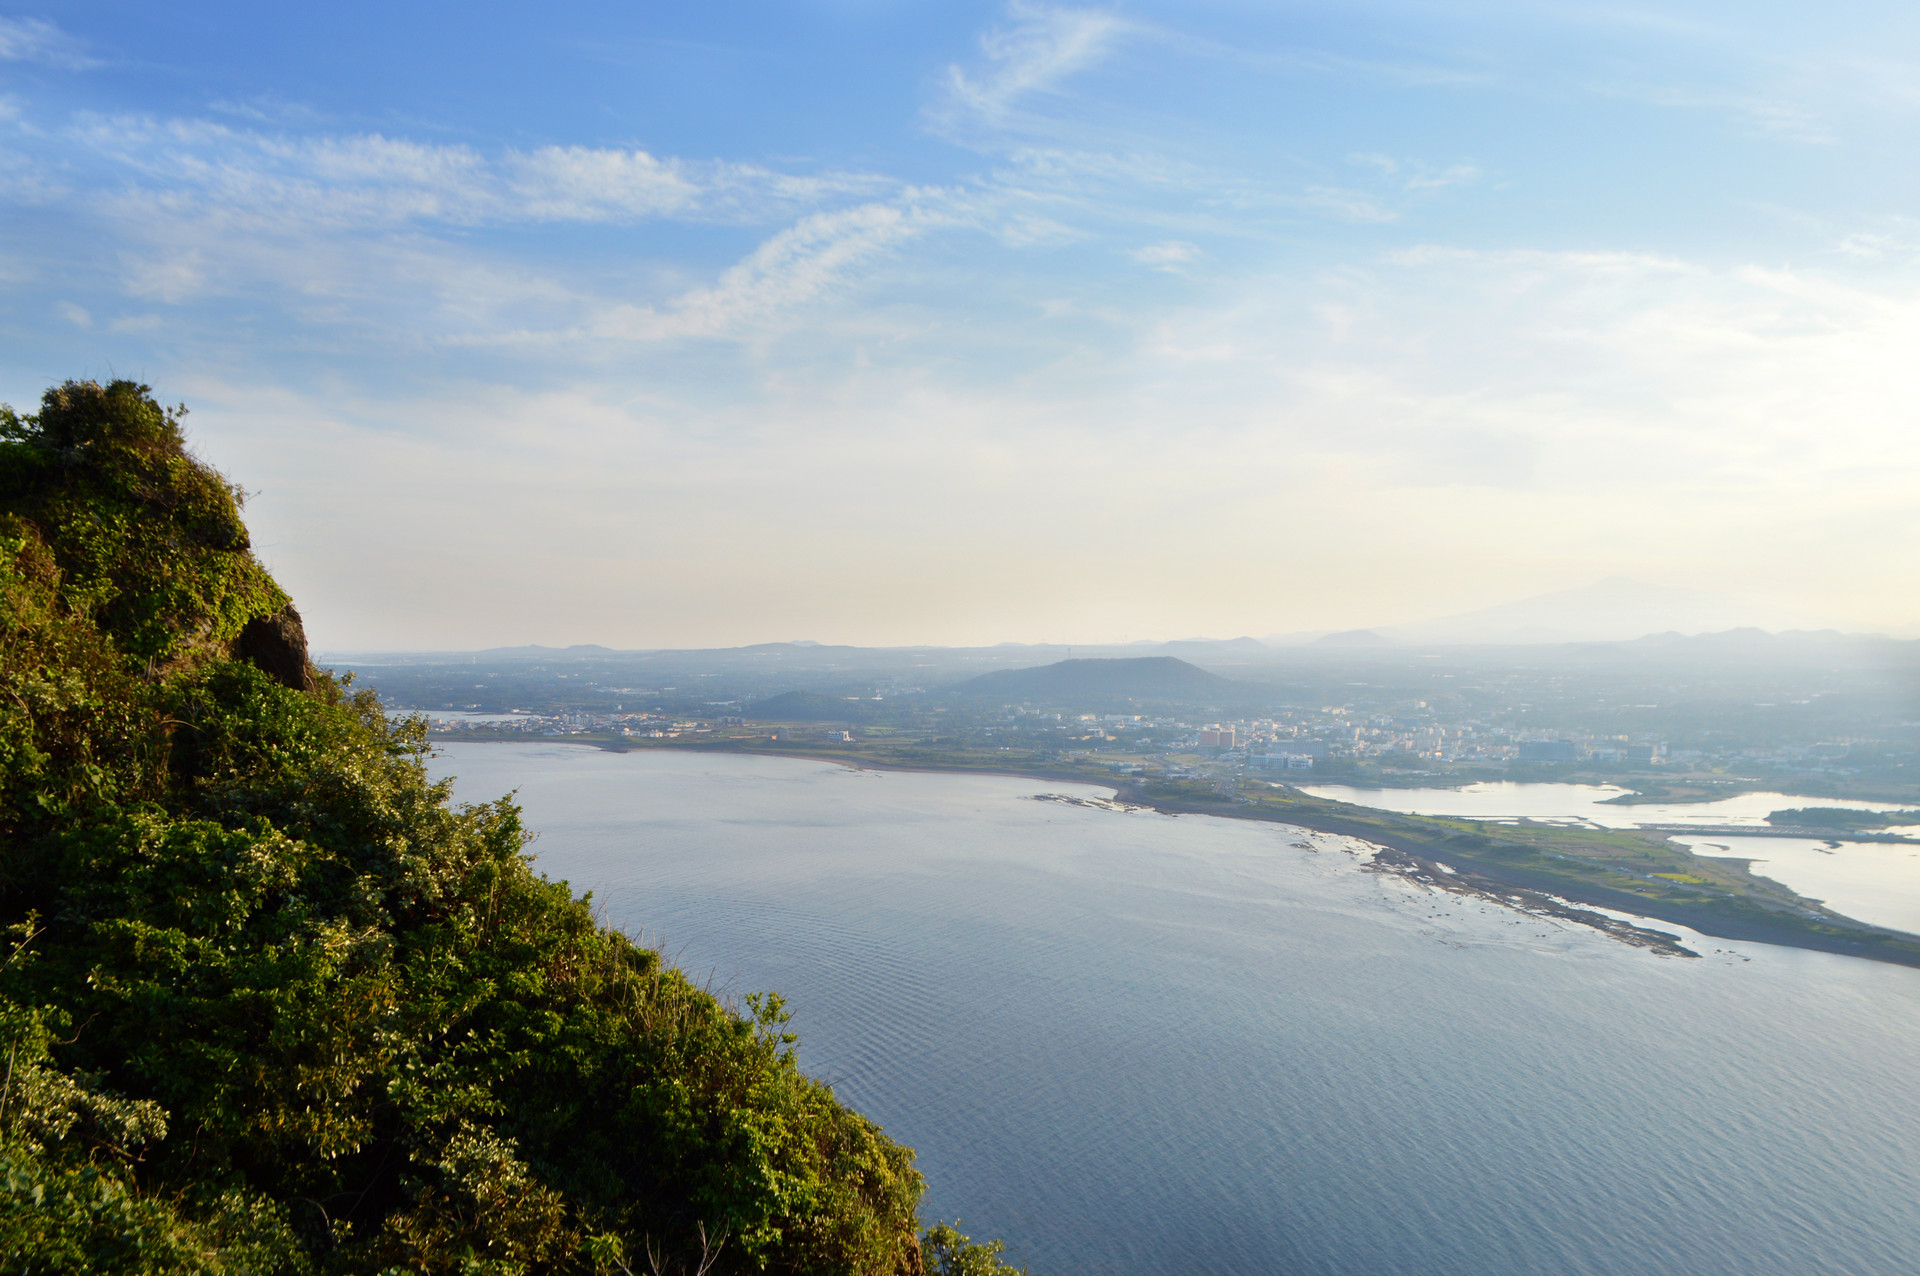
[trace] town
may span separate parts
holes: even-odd
[[[1192,685],[1094,688],[1031,682],[1059,664],[1018,669],[1019,655],[796,649],[750,659],[731,652],[535,654],[366,664],[356,669],[396,713],[419,712],[442,738],[563,738],[621,748],[692,747],[842,756],[858,760],[1154,777],[1413,787],[1495,780],[1581,780],[1683,798],[1765,787],[1800,793],[1906,801],[1920,794],[1920,710],[1910,703],[1912,643],[1866,649],[1847,664],[1791,646],[1730,662],[1710,644],[1667,651],[1650,660],[1595,661],[1589,649],[1557,661],[1552,651],[1464,651],[1330,659],[1322,653],[1234,663],[1224,652],[1192,670]],[[1102,653],[1081,666],[1152,664],[1152,659]],[[995,682],[1009,666],[1029,682]],[[1696,670],[1706,660],[1718,665],[1711,679]]]

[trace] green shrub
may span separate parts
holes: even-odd
[[[531,871],[518,812],[508,801],[459,808],[426,774],[423,724],[390,724],[374,697],[310,669],[295,676],[239,655],[264,617],[298,633],[287,598],[249,552],[236,488],[186,452],[177,423],[140,385],[71,383],[47,393],[38,416],[0,415],[0,918],[18,933],[0,977],[0,1020],[11,1073],[0,1121],[0,1271],[489,1273],[635,1271],[918,1273],[924,1260],[913,1213],[923,1186],[910,1154],[799,1071],[777,997],[729,1009],[651,952],[594,923],[586,901]]]
[[[957,1231],[958,1219],[954,1225],[938,1224],[928,1229],[921,1240],[923,1262],[928,1276],[1026,1276],[1026,1269],[1013,1267],[999,1260],[1006,1246],[1000,1241],[978,1243]]]

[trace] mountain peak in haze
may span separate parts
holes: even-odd
[[[1314,645],[1326,647],[1374,647],[1391,645],[1393,640],[1373,630],[1367,629],[1357,629],[1326,634],[1314,640]]]
[[[1788,618],[1766,615],[1761,607],[1704,591],[1651,585],[1615,576],[1584,587],[1563,590],[1416,623],[1385,628],[1379,632],[1395,642],[1421,644],[1532,644],[1580,641],[1625,641],[1656,633],[1694,634],[1760,626],[1779,628],[1793,622]]]

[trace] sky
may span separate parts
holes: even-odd
[[[714,646],[797,639],[868,644],[1114,641],[1282,633],[1404,623],[1617,577],[1738,599],[1757,619],[1920,634],[1920,6],[1890,3],[1132,3],[1086,7],[985,3],[169,4],[0,2],[0,399],[25,410],[63,379],[133,377],[187,408],[192,447],[245,488],[256,549],[297,600],[319,650],[471,649],[502,645]]]

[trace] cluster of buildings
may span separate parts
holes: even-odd
[[[711,732],[716,724],[709,720],[674,719],[668,716],[646,713],[599,714],[584,712],[553,714],[520,713],[508,714],[483,714],[441,711],[421,711],[432,730],[439,732],[501,732],[546,737],[608,733],[637,738],[674,738],[683,734]]]
[[[1307,772],[1331,759],[1349,759],[1412,769],[1428,763],[1514,764],[1582,762],[1651,766],[1666,762],[1665,742],[1619,736],[1577,735],[1549,731],[1517,731],[1477,721],[1440,723],[1425,715],[1425,703],[1412,706],[1412,715],[1356,714],[1343,707],[1291,711],[1275,717],[1201,723],[1128,715],[1041,716],[1061,720],[1071,743],[1090,746],[1082,752],[1152,751],[1166,753],[1198,752],[1217,763],[1238,764],[1253,772]],[[1009,709],[1010,720],[1033,716],[1030,710]]]
[[[1530,765],[1587,763],[1631,767],[1674,765],[1685,768],[1739,763],[1840,774],[1852,744],[1842,741],[1792,746],[1669,750],[1664,740],[1520,728],[1477,719],[1445,722],[1423,701],[1410,702],[1393,712],[1357,711],[1350,706],[1288,709],[1269,717],[1208,721],[1136,714],[1079,714],[1008,705],[996,719],[973,720],[960,729],[964,739],[998,748],[1056,750],[1064,756],[1159,755],[1162,765],[1260,773],[1310,773],[1336,761],[1418,773],[1432,764]],[[732,710],[710,717],[678,717],[662,712],[591,712],[488,714],[434,711],[426,714],[433,729],[444,732],[486,731],[549,737],[594,734],[663,740],[742,727],[745,721]],[[856,736],[842,725],[778,729],[782,736],[851,744]]]

